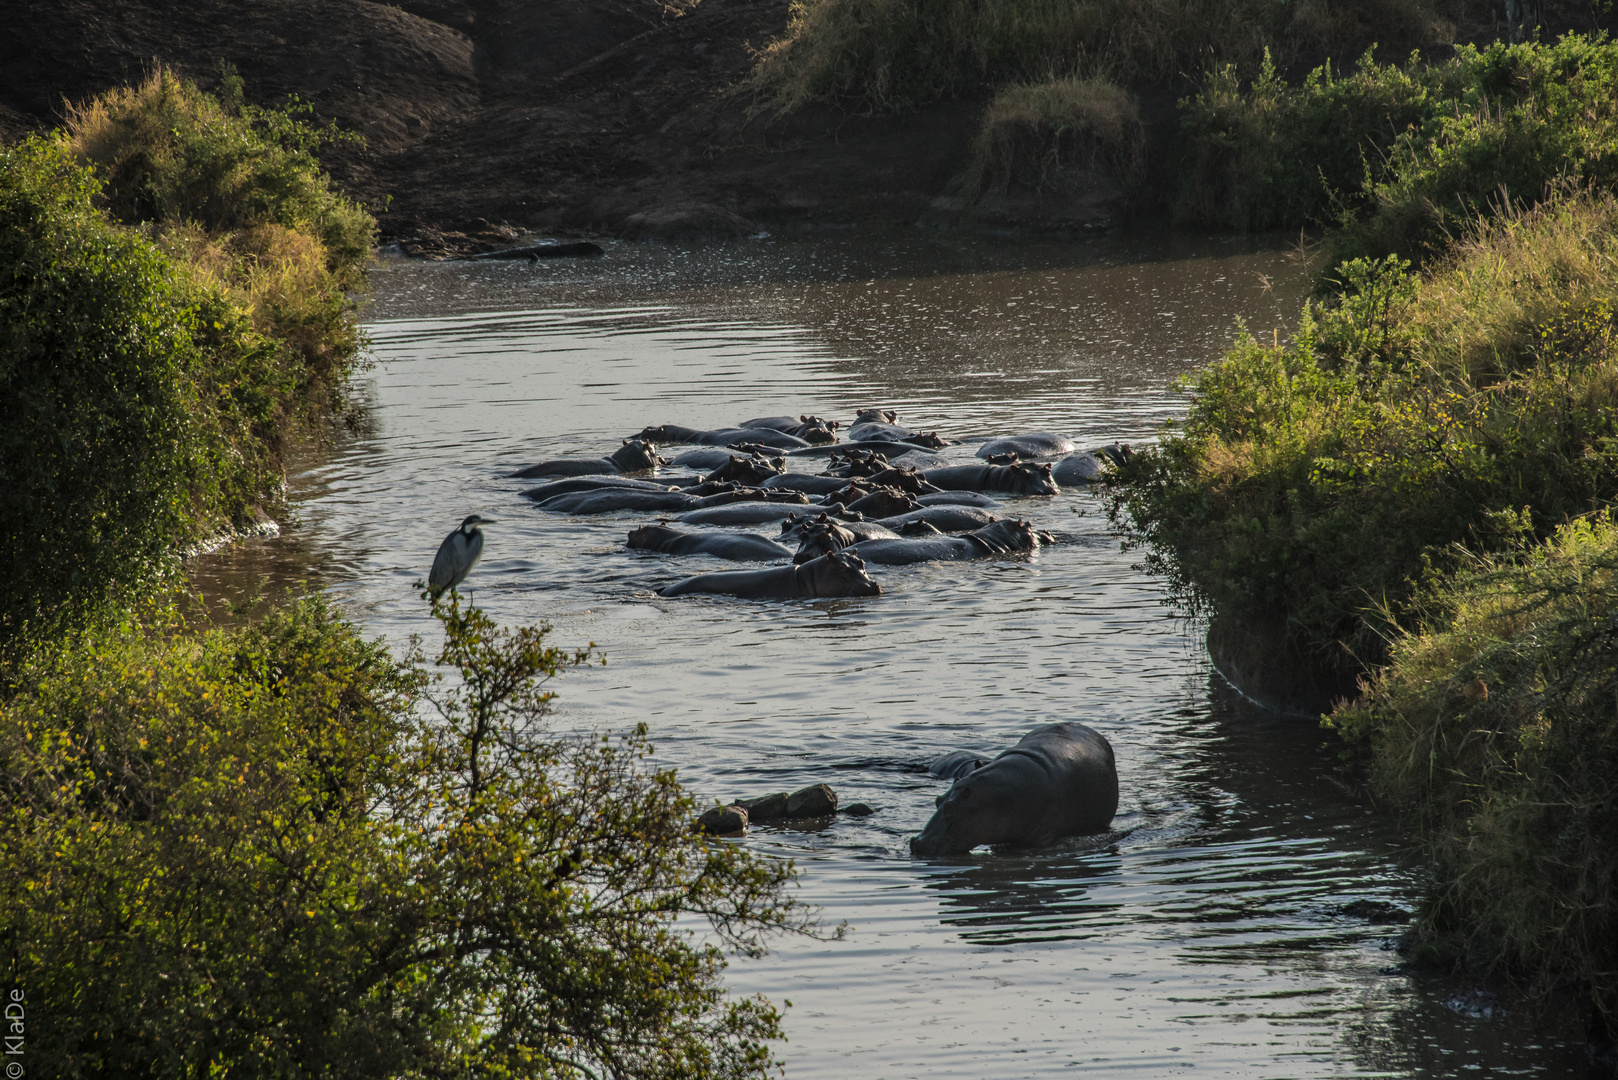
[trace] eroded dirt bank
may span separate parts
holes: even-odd
[[[811,111],[781,125],[748,120],[749,95],[737,91],[752,62],[751,46],[762,45],[787,25],[788,0],[702,0],[682,6],[647,0],[404,0],[396,5],[354,0],[273,0],[247,5],[208,0],[167,3],[156,0],[24,0],[13,6],[18,32],[0,41],[0,125],[8,136],[58,123],[65,104],[136,78],[159,62],[208,87],[218,83],[220,61],[236,65],[251,100],[270,104],[296,93],[325,118],[364,133],[366,146],[331,151],[328,163],[341,182],[375,204],[392,197],[381,217],[386,238],[426,237],[429,251],[436,231],[469,233],[497,243],[505,225],[544,230],[680,237],[747,233],[768,226],[917,221],[952,211],[942,196],[963,162],[976,103],[942,106],[897,119],[866,119],[828,109]],[[1040,208],[1039,218],[1081,225],[1109,213],[1107,191]]]

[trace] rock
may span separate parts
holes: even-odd
[[[837,796],[831,788],[824,784],[815,784],[792,793],[787,797],[786,816],[791,818],[825,816],[836,813],[837,807]]]
[[[782,792],[765,796],[759,799],[743,802],[739,800],[738,805],[744,806],[751,821],[762,821],[778,819],[787,816],[788,795]]]
[[[875,810],[867,804],[862,802],[858,802],[842,808],[840,812],[843,814],[856,817],[862,817],[869,816],[875,813]]]
[[[696,823],[698,831],[710,834],[725,836],[744,833],[749,823],[749,812],[744,806],[734,805],[716,806],[703,813]]]

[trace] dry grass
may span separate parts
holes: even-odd
[[[1053,186],[1064,170],[1104,171],[1126,190],[1140,179],[1144,170],[1145,135],[1134,96],[1103,78],[1067,78],[1010,85],[995,95],[984,113],[974,142],[966,192],[972,198],[984,191],[1003,191],[1013,182],[1036,189]]]

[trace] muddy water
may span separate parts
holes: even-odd
[[[1582,1075],[1576,1043],[1537,1035],[1524,1017],[1402,972],[1386,913],[1408,908],[1417,888],[1391,823],[1329,779],[1333,752],[1313,726],[1256,712],[1212,676],[1195,630],[1174,618],[1087,490],[1005,504],[1064,540],[1030,558],[874,570],[884,595],[859,601],[785,602],[657,598],[658,585],[723,564],[625,551],[632,515],[571,519],[532,510],[506,473],[545,456],[604,453],[648,423],[726,426],[753,415],[808,412],[841,419],[872,403],[961,442],[945,456],[966,461],[985,436],[1048,427],[1086,444],[1147,439],[1185,406],[1174,377],[1216,355],[1239,319],[1267,338],[1298,311],[1303,278],[1286,254],[1226,240],[1137,238],[1042,246],[906,236],[892,241],[762,241],[697,251],[616,246],[600,261],[550,266],[386,263],[369,323],[378,363],[366,377],[367,423],[295,476],[301,521],[278,540],[244,544],[203,561],[196,573],[205,590],[237,593],[259,578],[310,581],[340,595],[366,627],[399,643],[432,627],[414,590],[443,534],[472,510],[499,519],[471,584],[477,601],[504,621],[550,620],[563,644],[595,642],[609,664],[562,680],[559,723],[607,728],[647,721],[663,758],[704,798],[754,796],[822,781],[878,812],[809,830],[757,827],[742,843],[799,861],[803,896],[854,928],[845,941],[784,940],[769,958],[732,964],[729,986],[791,1003],[783,1052],[790,1077],[1019,1077],[1063,1074],[1244,1077]],[[916,861],[906,848],[944,787],[922,771],[930,758],[954,747],[993,752],[1052,720],[1080,720],[1102,731],[1117,749],[1123,796],[1114,834],[1037,852]]]

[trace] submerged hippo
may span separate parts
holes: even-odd
[[[706,508],[719,508],[734,503],[758,500],[768,497],[764,492],[727,483],[705,483],[681,490],[659,492],[628,488],[603,488],[552,497],[539,503],[538,509],[581,516],[621,511],[694,511]],[[768,493],[777,497],[784,493]]]
[[[1041,544],[1052,542],[1051,534],[1037,532],[1026,521],[997,521],[965,536],[949,536],[927,527],[931,536],[906,536],[895,539],[872,539],[841,546],[858,555],[869,564],[888,565],[904,565],[932,561],[963,561],[1037,550]],[[824,553],[833,540],[817,529],[810,529],[803,537],[794,561],[803,561]]]
[[[1113,752],[1108,740],[1084,724],[1070,722],[1045,725],[1027,734],[1013,747],[979,768],[963,769],[947,792],[939,798],[937,810],[920,834],[911,840],[912,853],[920,857],[964,853],[979,845],[1038,846],[1064,837],[1105,832],[1115,815],[1118,802],[1118,780]]]
[[[658,443],[727,446],[739,444],[753,444],[782,450],[806,448],[810,445],[807,441],[769,428],[737,428],[713,430],[702,430],[676,425],[661,425],[643,429],[638,438]]]
[[[534,478],[548,476],[578,476],[596,474],[628,473],[652,469],[670,463],[657,453],[657,446],[651,441],[641,438],[624,439],[623,445],[607,458],[569,458],[553,459],[528,466],[511,475],[515,478]]]
[[[1064,486],[1076,486],[1099,481],[1109,468],[1121,465],[1130,457],[1129,446],[1121,444],[1110,444],[1106,446],[1068,455],[1052,464],[1052,479]]]
[[[980,493],[964,491],[943,491],[919,496],[916,500],[921,506],[962,505],[987,509],[999,507],[1001,504],[996,500]]]
[[[906,513],[919,508],[919,504],[903,493],[889,488],[879,488],[868,492],[859,486],[851,485],[845,491],[830,494],[822,500],[826,505],[841,504],[844,509],[877,519],[890,517]]]
[[[795,419],[789,416],[766,417],[743,421],[739,426],[743,428],[769,428],[800,438],[813,445],[822,445],[836,442],[836,430],[840,425],[838,421],[825,419],[817,416],[801,415]]]
[[[706,507],[695,507],[679,515],[678,520],[687,524],[730,526],[764,524],[781,520],[804,509],[808,504],[808,497],[796,492],[769,492],[771,499],[753,499]],[[795,501],[787,501],[791,496],[796,496]]]
[[[646,550],[675,555],[703,554],[736,561],[767,561],[789,558],[793,554],[789,549],[766,538],[752,533],[689,533],[658,525],[645,525],[628,533],[627,546],[632,549]]]
[[[982,445],[976,453],[976,457],[988,459],[1004,454],[1012,453],[1025,460],[1046,457],[1053,457],[1073,453],[1078,446],[1068,437],[1052,432],[1033,432],[1025,434],[994,439]]]
[[[992,491],[1024,495],[1060,495],[1060,489],[1052,478],[1052,467],[1048,464],[1018,463],[1007,465],[982,465],[950,466],[928,470],[922,474],[927,482],[945,490]]]
[[[619,476],[584,476],[553,481],[521,492],[521,496],[537,501],[543,501],[554,496],[584,491],[609,488],[643,490],[666,492],[676,489],[675,485],[642,480]]]
[[[706,482],[730,481],[748,486],[759,486],[763,481],[781,474],[785,471],[784,459],[780,457],[766,459],[748,455],[730,455],[726,462],[702,478]]]
[[[853,518],[843,517],[834,518],[824,512],[813,516],[794,513],[783,520],[781,539],[790,542],[800,542],[806,531],[816,525],[831,522],[844,529],[858,540],[881,538],[897,538],[900,534],[880,524],[859,519],[857,514]]]
[[[998,516],[976,507],[957,505],[928,506],[893,517],[879,519],[877,523],[897,533],[914,523],[923,522],[944,533],[961,533],[974,531],[999,520]]]
[[[955,780],[967,775],[988,764],[989,759],[970,751],[958,750],[942,755],[930,762],[927,771],[930,775],[943,779]]]
[[[865,573],[863,561],[843,551],[803,563],[754,571],[731,571],[699,575],[684,579],[659,590],[659,595],[669,597],[698,593],[724,594],[753,599],[776,598],[815,598],[873,596],[881,594],[881,587]]]
[[[788,472],[762,481],[759,486],[766,489],[794,490],[817,496],[825,495],[843,488],[849,482],[845,477]]]

